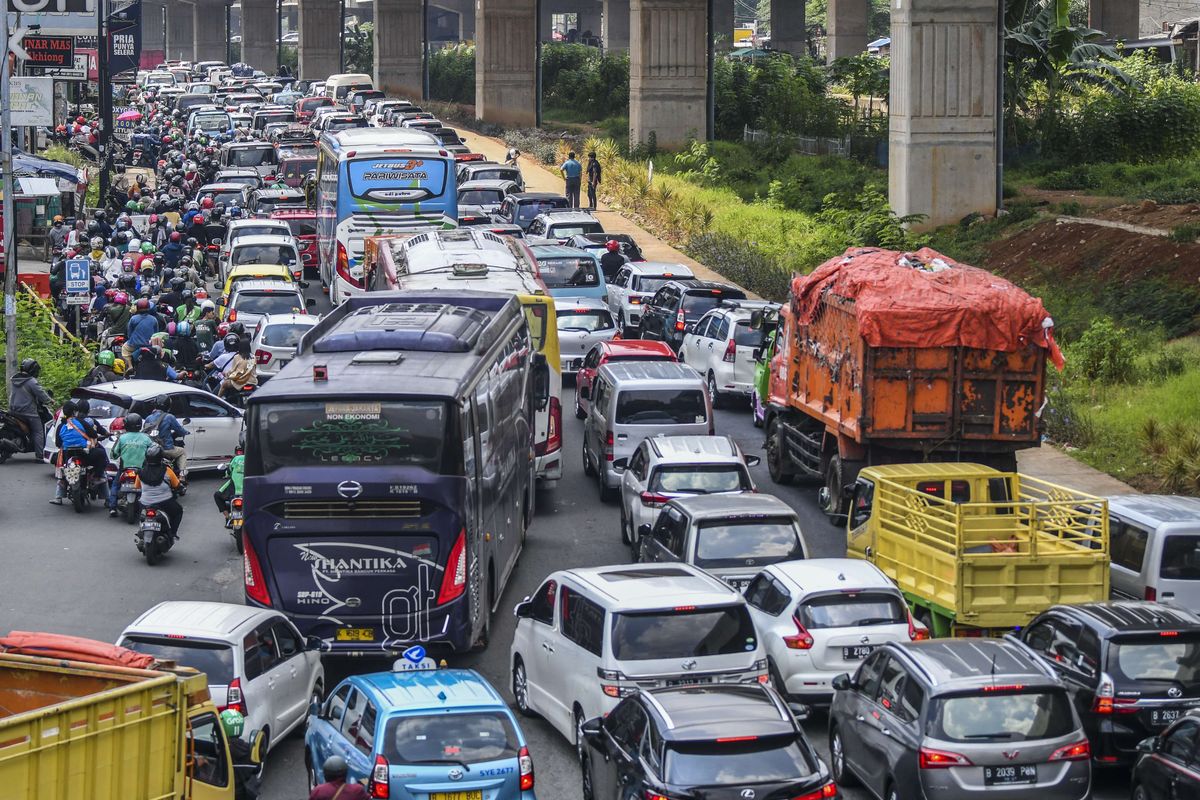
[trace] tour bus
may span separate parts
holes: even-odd
[[[454,158],[434,137],[426,132],[399,128],[360,128],[322,134],[317,161],[316,204],[321,279],[335,305],[362,290],[362,259],[364,238],[384,233],[457,227],[457,195],[454,173]]]
[[[406,236],[385,236],[367,243],[373,254],[366,259],[364,280],[367,291],[467,289],[515,294],[523,306],[535,351],[546,357],[550,370],[550,402],[535,414],[534,446],[537,478],[542,481],[557,481],[563,474],[561,387],[561,365],[555,305],[539,275],[537,262],[528,247],[520,240],[477,228],[461,228],[456,230],[427,232]]]
[[[487,644],[491,615],[516,564],[534,508],[531,417],[534,408],[548,402],[548,369],[544,358],[534,352],[520,304],[511,294],[452,291],[372,293],[351,297],[303,336],[295,359],[249,399],[246,429],[244,552],[244,587],[247,604],[277,609],[289,617],[304,635],[320,637],[325,650],[337,655],[396,654],[417,643],[441,652],[460,652]]]

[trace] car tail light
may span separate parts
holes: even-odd
[[[651,492],[641,492],[640,497],[641,502],[645,507],[657,508],[661,507],[667,503],[671,499],[663,495]]]
[[[686,320],[684,312],[681,308],[676,314],[675,327],[675,331],[684,331],[686,328]]]
[[[533,761],[528,749],[525,745],[519,749],[518,760],[520,775],[520,787],[521,791],[533,790],[535,784]]]
[[[908,633],[909,639],[913,641],[926,640],[930,639],[930,632],[925,628],[918,628],[910,611],[907,616]]]
[[[243,539],[245,543],[243,556],[244,568],[244,580],[245,592],[251,600],[264,606],[271,606],[271,601],[261,566],[254,548],[250,544],[247,536],[243,535]]]
[[[808,650],[812,648],[814,644],[814,639],[804,627],[797,617],[793,616],[792,620],[797,629],[797,634],[782,637],[787,649],[802,650]]]
[[[389,764],[386,758],[377,754],[368,785],[369,794],[371,798],[390,798],[389,774]]]
[[[792,800],[827,800],[838,797],[838,790],[835,783],[829,782],[817,790],[792,798]]]
[[[734,363],[736,356],[736,342],[731,338],[728,343],[722,360],[727,363]]]
[[[611,463],[614,459],[614,435],[612,430],[606,431],[605,450],[605,460]]]
[[[951,752],[922,747],[919,752],[919,769],[942,769],[959,766],[972,766],[972,762],[963,755]]]
[[[559,398],[551,397],[549,401],[549,416],[546,442],[535,444],[535,454],[541,456],[561,449],[562,443],[561,433],[562,419],[561,403]]]
[[[360,280],[352,276],[350,272],[348,252],[344,244],[338,241],[336,255],[336,271],[339,277],[356,288],[362,289],[362,285]]]
[[[248,713],[247,707],[241,687],[240,678],[235,678],[228,684],[226,705],[220,709],[223,711],[228,709],[239,712],[245,717]]]
[[[635,295],[631,295],[628,299],[629,305],[640,305],[642,302],[642,298]]]
[[[237,309],[231,309],[228,313],[226,321],[231,322],[236,321],[237,317]]]
[[[1150,587],[1146,587],[1144,591],[1144,600],[1152,602],[1157,600],[1157,593],[1156,588]]]
[[[1078,742],[1061,747],[1054,751],[1049,758],[1050,762],[1059,761],[1070,761],[1089,760],[1091,755],[1090,746],[1088,739],[1084,739]]]
[[[464,593],[466,581],[465,529],[460,531],[447,559],[443,577],[437,600],[437,604],[441,605],[455,599]]]
[[[1091,709],[1093,713],[1102,715],[1137,713],[1136,698],[1116,698],[1115,693],[1115,686],[1111,677],[1107,673],[1102,673]]]
[[[262,349],[256,349],[255,354],[257,363],[261,365],[266,365],[272,360],[272,353]]]

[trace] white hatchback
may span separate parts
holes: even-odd
[[[295,356],[299,340],[308,330],[319,322],[320,318],[314,315],[302,314],[270,314],[260,319],[253,335],[251,347],[257,362],[257,370],[260,381],[276,374]]]
[[[323,698],[324,676],[317,640],[305,640],[285,617],[276,611],[234,604],[194,601],[165,601],[151,608],[126,627],[116,644],[205,672],[213,702],[222,709],[235,708],[247,718],[243,736],[249,741],[253,731],[263,731],[267,749],[274,746],[305,721],[310,703]]]
[[[927,629],[913,619],[899,589],[875,565],[859,559],[833,558],[789,561],[773,564],[759,572],[744,591],[756,629],[766,650],[772,683],[783,696],[821,705],[829,705],[834,693],[832,680],[841,673],[854,673],[863,659],[882,644],[930,638]]]
[[[761,327],[753,328],[752,319],[756,312],[777,313],[779,305],[762,301],[726,300],[717,308],[704,315],[684,337],[679,352],[679,358],[704,376],[714,407],[728,397],[748,398],[753,392],[757,363],[754,355],[764,346],[764,333]]]
[[[557,298],[555,302],[558,335],[560,350],[561,369],[564,374],[574,374],[579,371],[584,358],[594,345],[600,342],[612,340],[618,333],[612,316],[605,302],[595,298]]]

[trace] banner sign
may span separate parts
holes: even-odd
[[[109,17],[109,75],[115,78],[125,72],[138,70],[140,66],[141,36],[141,0],[123,0],[112,5],[113,10]]]
[[[40,71],[40,75],[63,81],[87,81],[88,57],[87,52],[75,51],[72,66],[64,68],[44,68]]]
[[[7,0],[7,8],[8,12],[33,13],[68,13],[95,15],[97,0]]]
[[[32,35],[24,37],[22,41],[22,46],[29,55],[27,66],[50,68],[68,68],[74,66],[74,38],[69,36],[52,36]]]
[[[42,77],[23,77],[15,76],[10,79],[10,109],[12,126],[53,126],[53,79]]]

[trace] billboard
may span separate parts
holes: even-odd
[[[108,25],[109,41],[109,75],[115,79],[123,73],[140,69],[141,35],[141,0],[110,0],[110,12]]]
[[[47,68],[65,68],[74,66],[74,38],[70,36],[58,36],[28,35],[22,41],[22,47],[29,55],[27,66]]]
[[[15,126],[53,126],[53,79],[42,77],[25,77],[15,76],[10,78],[10,102],[11,124]]]

